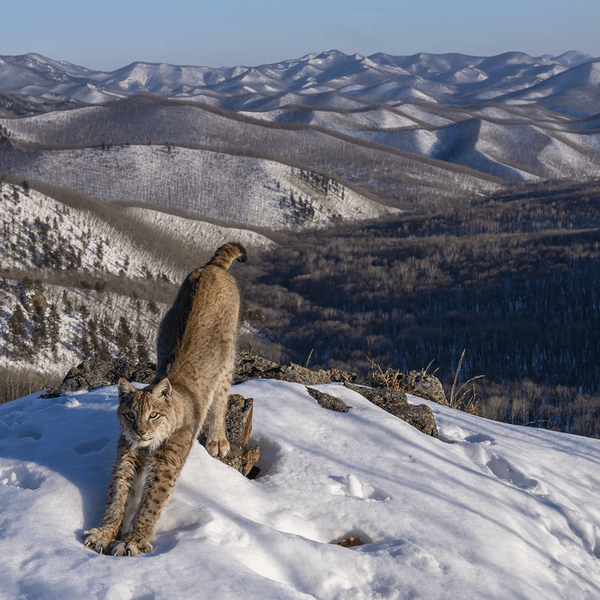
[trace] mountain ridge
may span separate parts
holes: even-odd
[[[600,131],[595,120],[598,114],[597,89],[600,82],[600,60],[572,50],[556,58],[530,56],[519,52],[508,52],[491,57],[421,53],[410,56],[395,56],[379,53],[367,57],[333,50],[261,66],[215,68],[136,62],[111,72],[94,71],[34,54],[0,58],[0,115],[3,127],[18,138],[28,116],[45,115],[50,119],[77,120],[88,110],[148,97],[173,107],[192,106],[209,111],[220,111],[221,118],[234,120],[241,129],[240,120],[252,119],[254,123],[314,130],[344,139],[356,145],[377,144],[381,150],[412,153],[414,161],[427,158],[474,169],[482,174],[509,181],[532,181],[549,178],[587,180],[600,177]],[[171,113],[169,124],[173,135],[160,140],[181,143],[190,124],[188,116],[179,121]],[[125,135],[100,141],[116,144],[128,141]],[[159,124],[153,123],[145,143],[157,141],[150,131]],[[205,142],[202,133],[197,133],[192,143]]]
[[[248,67],[242,66],[218,68],[137,61],[110,72],[95,71],[63,61],[56,61],[35,53],[13,56],[0,56],[0,89],[5,92],[21,94],[51,104],[60,97],[63,101],[69,99],[93,104],[142,92],[173,98],[192,97],[203,88],[208,98],[225,92],[232,93],[238,85],[236,95],[243,92],[272,94],[280,91],[312,93],[336,89],[354,96],[360,95],[359,87],[369,87],[368,81],[382,83],[382,78],[409,78],[404,83],[413,84],[439,79],[448,81],[453,85],[481,83],[500,71],[508,78],[528,76],[527,85],[535,84],[535,78],[551,76],[566,69],[599,60],[577,51],[570,51],[558,57],[531,57],[525,53],[509,52],[491,57],[478,57],[455,53],[443,54],[420,53],[410,56],[395,56],[379,52],[367,57],[358,54],[348,55],[335,50],[280,62]],[[354,75],[363,77],[368,82],[344,80]],[[453,90],[442,87],[437,89],[450,95]]]

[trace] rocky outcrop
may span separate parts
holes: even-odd
[[[253,399],[245,397],[239,394],[232,394],[229,396],[228,409],[226,415],[227,438],[230,444],[230,450],[226,457],[218,459],[226,464],[233,467],[249,478],[254,478],[258,473],[258,468],[254,465],[260,457],[260,449],[258,445],[249,444],[249,439],[252,429],[253,407]],[[204,446],[206,442],[206,435],[204,431],[198,438],[199,442]]]
[[[59,386],[46,390],[41,397],[56,397],[63,393],[85,389],[93,389],[117,384],[120,377],[132,382],[145,383],[150,383],[154,377],[156,366],[153,362],[135,364],[123,358],[115,358],[109,362],[97,359],[86,359],[78,365],[69,370],[62,383]]]
[[[306,387],[308,392],[323,408],[339,412],[347,412],[351,409],[342,400],[332,395],[310,387]]]
[[[374,404],[391,414],[401,419],[426,434],[434,437],[438,437],[438,431],[434,416],[430,408],[424,404],[420,405],[413,405],[408,402],[406,394],[400,391],[383,388],[378,389],[360,386],[346,382],[344,386],[360,394]]]
[[[378,388],[387,388],[410,394],[444,405],[449,405],[442,385],[438,378],[424,370],[420,371],[411,371],[407,374],[389,369],[385,372],[381,371],[375,371],[371,373],[363,383],[369,387]]]
[[[282,365],[247,352],[240,352],[234,373],[234,384],[253,379],[273,379],[309,385],[324,384],[335,382],[354,382],[358,376],[354,373],[342,371],[337,369],[314,371],[296,364]]]
[[[410,371],[406,377],[406,393],[413,394],[425,399],[444,405],[449,405],[442,385],[439,379],[432,374],[414,371]]]

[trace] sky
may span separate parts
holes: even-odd
[[[95,70],[112,71],[136,61],[215,67],[232,66],[257,66],[333,49],[349,54],[359,53],[366,56],[379,52],[397,55],[410,55],[420,52],[439,53],[456,52],[478,56],[491,56],[510,51],[521,51],[536,57],[543,54],[559,55],[570,50],[578,50],[600,58],[600,37],[596,32],[600,19],[600,3],[596,0],[505,0],[492,2],[479,0],[436,1],[432,0],[247,0],[178,0],[168,3],[163,0],[107,0],[91,3],[74,0],[31,0],[27,2],[9,2],[3,8],[3,29],[0,41],[0,55],[14,55],[35,52],[56,60],[62,60]]]

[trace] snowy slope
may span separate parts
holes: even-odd
[[[243,245],[246,249],[272,247],[275,243],[265,236],[248,230],[221,226],[206,222],[177,216],[155,210],[143,208],[127,207],[125,212],[146,224],[157,232],[163,234],[168,233],[173,240],[186,245],[195,250],[201,250],[211,252],[230,240],[234,240]]]
[[[205,220],[215,220],[239,228],[250,229],[260,227],[275,230],[295,230],[330,226],[337,219],[352,222],[398,212],[339,184],[324,190],[307,184],[302,178],[299,170],[275,161],[197,149],[157,146],[125,145],[105,151],[99,148],[42,151],[22,157],[14,168],[23,177],[35,179],[88,194],[100,200],[147,203],[168,209],[188,211]],[[10,163],[10,155],[5,162]]]
[[[144,119],[144,140],[210,144],[212,132],[199,132],[199,122],[191,117],[191,102],[237,113],[229,125],[243,128],[238,116],[251,117],[262,122],[313,129],[352,137],[357,143],[372,142],[399,150],[466,166],[493,176],[509,179],[570,178],[597,178],[599,158],[586,149],[598,145],[600,135],[593,116],[598,112],[597,92],[600,79],[600,60],[573,50],[555,58],[549,56],[533,57],[515,51],[489,57],[423,53],[411,56],[393,56],[380,53],[367,57],[331,51],[273,64],[222,69],[161,64],[135,63],[110,73],[96,72],[36,55],[0,57],[0,90],[23,101],[36,103],[41,114],[49,108],[83,106],[77,111],[53,110],[26,120],[14,120],[7,104],[8,118],[0,120],[1,126],[21,139],[43,143],[73,143],[90,145],[93,133],[88,126],[94,115],[101,116],[100,105],[142,94],[162,98],[164,110],[153,120]],[[115,144],[130,141],[135,128],[135,117],[123,113]],[[535,142],[523,159],[523,147],[540,132],[552,149],[550,163]],[[68,142],[62,136],[68,128],[80,134],[81,140]],[[448,146],[465,146],[464,153],[442,151]],[[578,133],[579,137],[564,145],[561,136]],[[513,134],[518,124],[525,139]],[[180,114],[166,108],[173,101]],[[219,112],[221,121],[228,121],[227,113]],[[516,164],[510,159],[515,153],[521,155]],[[466,129],[476,132],[462,139]],[[564,150],[568,156],[563,162],[559,157]],[[270,149],[260,144],[253,148]]]
[[[0,230],[4,236],[0,251],[0,368],[7,367],[13,372],[35,366],[44,374],[63,374],[87,355],[98,356],[100,342],[112,356],[124,351],[116,346],[115,334],[122,318],[144,342],[149,358],[153,359],[157,327],[161,316],[176,294],[178,286],[190,269],[204,263],[221,244],[233,240],[242,242],[252,257],[255,249],[274,245],[270,239],[251,231],[226,227],[143,208],[111,206],[109,210],[100,203],[66,204],[34,189],[10,184],[0,184]],[[12,335],[11,319],[20,310],[25,329],[21,336]],[[35,296],[40,300],[38,316],[30,298]],[[52,327],[57,331],[53,339],[50,333]],[[136,342],[130,346],[135,353]]]
[[[199,446],[194,447],[156,531],[152,554],[119,558],[97,555],[83,547],[80,534],[100,520],[118,433],[115,386],[42,401],[37,394],[0,406],[0,566],[3,576],[1,598],[55,598],[115,600],[189,598],[232,599],[348,599],[591,600],[599,597],[600,513],[598,506],[600,441],[488,421],[432,403],[441,439],[428,437],[345,388],[333,385],[318,387],[342,398],[352,409],[347,413],[325,411],[300,385],[261,379],[234,386],[233,391],[255,399],[252,441],[261,444],[260,476],[252,482],[211,457]],[[367,544],[345,549],[334,543],[352,534]]]
[[[259,178],[265,163],[251,159],[267,159],[272,162],[298,165],[352,184],[359,193],[364,189],[394,206],[398,195],[419,193],[444,195],[496,189],[500,180],[444,162],[431,160],[383,146],[375,147],[369,143],[369,134],[378,131],[378,122],[389,114],[396,124],[401,112],[381,109],[372,115],[365,113],[361,126],[356,129],[353,123],[355,113],[340,115],[340,132],[327,127],[316,129],[309,124],[300,126],[293,120],[304,111],[298,111],[289,125],[266,123],[196,105],[163,102],[144,97],[113,104],[66,111],[57,111],[20,119],[0,119],[0,126],[7,136],[0,145],[0,171],[10,173],[40,173],[51,156],[60,164],[51,172],[54,180],[73,169],[83,175],[98,170],[97,162],[105,172],[99,183],[91,182],[86,187],[92,195],[98,185],[112,189],[123,184],[121,170],[131,178],[129,165],[136,160],[153,164],[150,174],[155,181],[158,170],[164,174],[159,181],[145,186],[147,174],[140,178],[143,183],[127,193],[145,198],[150,194],[165,196],[175,195],[182,201],[192,202],[196,193],[184,200],[189,178],[204,180],[213,195],[219,194],[219,186],[209,187],[222,179],[225,191],[235,184],[228,180],[242,177]],[[438,112],[402,107],[411,122],[432,122],[439,118]],[[338,113],[323,111],[323,116],[335,120]],[[217,155],[233,155],[216,164]],[[143,163],[135,165],[134,171],[144,167]],[[137,151],[130,146],[141,146]]]
[[[163,273],[172,280],[178,281],[185,275],[180,267],[159,254],[148,252],[148,248],[142,248],[125,233],[88,210],[73,208],[33,189],[25,190],[20,186],[0,184],[0,226],[4,233],[3,243],[0,249],[0,268],[32,269],[38,267],[46,267],[58,269],[68,269],[77,266],[85,271],[97,270],[109,274],[125,273],[133,277],[140,277],[149,272],[156,277]],[[50,255],[56,255],[57,264],[52,262]],[[36,241],[32,244],[28,243],[30,239]]]

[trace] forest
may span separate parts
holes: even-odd
[[[429,366],[449,388],[464,350],[459,381],[483,375],[474,384],[481,415],[506,421],[600,436],[600,267],[600,183],[566,185],[549,182],[544,184],[523,186],[427,214],[404,215],[359,226],[333,228],[323,232],[291,236],[275,250],[259,258],[256,272],[239,272],[253,318],[279,359],[305,363],[310,356],[311,366],[344,368],[365,375],[372,361],[381,366],[405,371]]]

